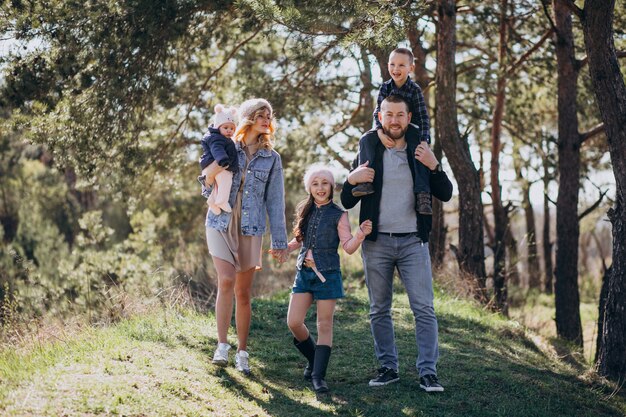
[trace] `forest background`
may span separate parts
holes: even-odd
[[[430,247],[438,281],[490,309],[515,318],[598,366],[601,374],[620,381],[626,374],[624,353],[626,269],[614,252],[624,250],[626,150],[624,76],[617,61],[626,55],[626,10],[613,1],[595,2],[505,0],[476,2],[432,1],[147,1],[12,0],[0,2],[0,308],[3,343],[10,344],[46,323],[79,321],[107,323],[130,315],[145,301],[188,303],[205,310],[212,305],[216,281],[204,238],[205,205],[197,184],[199,145],[217,103],[237,104],[251,97],[265,97],[273,104],[278,125],[275,149],[281,154],[286,178],[288,224],[292,222],[295,205],[304,195],[301,180],[305,168],[314,161],[331,163],[342,181],[355,154],[360,134],[371,128],[377,88],[389,77],[386,66],[388,53],[397,46],[410,47],[416,56],[413,78],[423,89],[431,118],[434,149],[454,183],[455,199],[444,206],[435,203]],[[257,295],[289,287],[294,265],[277,265],[267,256],[254,286]],[[615,101],[598,83],[598,53],[612,62]],[[358,255],[343,262],[347,280],[364,280]]]

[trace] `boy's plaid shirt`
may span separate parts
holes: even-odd
[[[378,119],[378,115],[382,101],[387,97],[391,95],[398,95],[403,97],[409,104],[409,111],[413,114],[410,123],[419,126],[420,136],[420,140],[425,141],[430,144],[431,141],[429,128],[429,119],[424,98],[420,87],[408,77],[407,81],[401,88],[397,88],[392,78],[383,83],[379,91],[376,108],[373,115],[376,127],[376,130],[383,127]]]

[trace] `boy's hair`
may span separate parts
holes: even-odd
[[[412,51],[410,49],[401,47],[393,50],[390,54],[390,57],[392,53],[401,54],[407,55],[410,59],[411,64],[415,63],[414,62],[414,55]]]
[[[405,98],[400,95],[394,94],[387,96],[381,103],[381,109],[382,107],[382,103],[386,102],[395,103],[404,103],[406,107],[407,112],[411,112],[410,111],[409,103],[408,103]]]

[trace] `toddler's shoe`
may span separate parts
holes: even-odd
[[[213,364],[224,367],[228,364],[228,352],[231,347],[228,343],[218,343],[217,349],[215,351],[212,362]]]

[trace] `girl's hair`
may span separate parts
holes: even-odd
[[[253,124],[255,123],[257,116],[262,115],[266,111],[271,111],[268,107],[264,106],[252,113],[251,118],[242,118],[232,138],[237,142],[242,142]],[[260,148],[272,150],[273,149],[274,141],[275,124],[273,119],[270,121],[268,134],[262,134],[259,136]]]
[[[314,198],[311,193],[309,196],[303,200],[299,202],[296,208],[296,212],[294,222],[293,234],[298,242],[302,242],[304,239],[304,235],[306,232],[308,225],[310,214],[315,204]],[[331,187],[329,199],[331,202],[333,199],[333,188]]]

